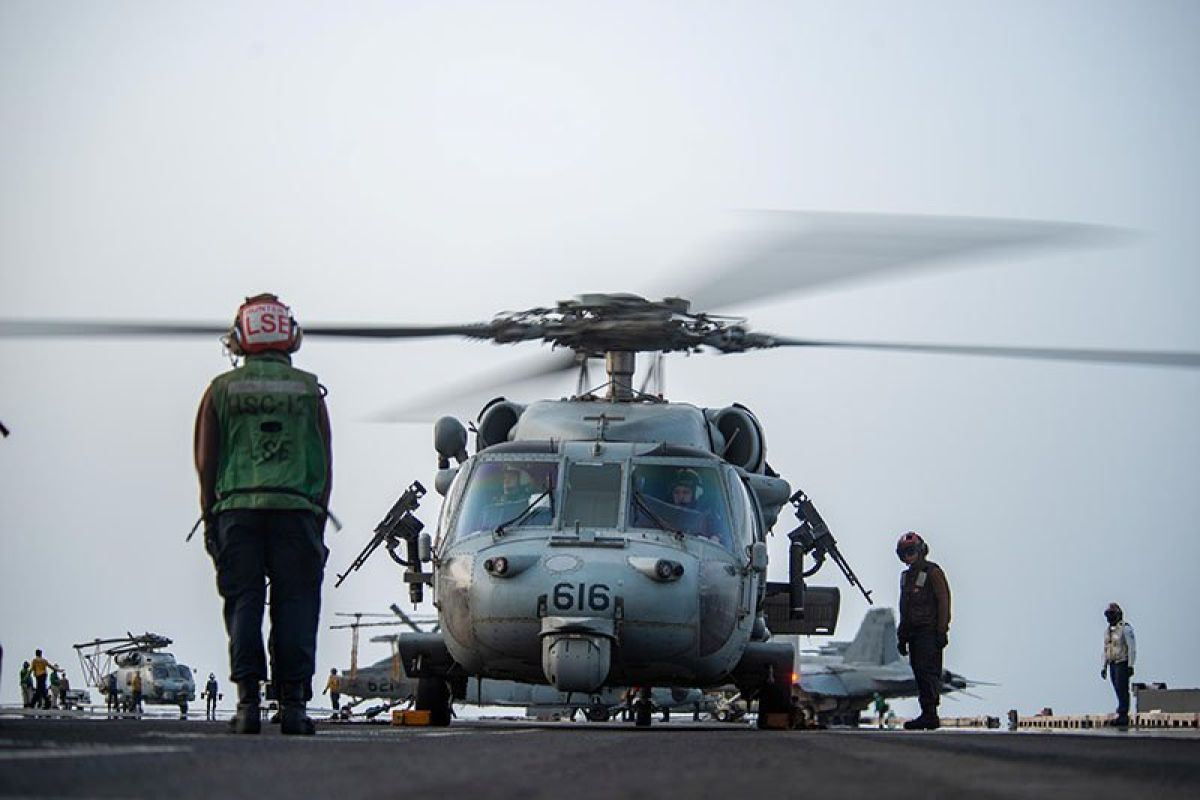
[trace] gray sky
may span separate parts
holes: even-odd
[[[3,1],[0,15],[0,316],[227,320],[245,294],[277,291],[304,321],[433,322],[486,319],[495,311],[542,305],[586,291],[669,292],[746,225],[733,209],[792,208],[1071,220],[1135,229],[1141,236],[1119,248],[1007,258],[739,306],[759,329],[798,336],[1081,347],[1199,349],[1200,77],[1200,7],[1187,2],[839,3],[80,3]],[[1200,452],[1200,375],[1196,371],[873,353],[782,352],[670,359],[669,395],[703,405],[748,404],[766,425],[771,463],[815,499],[863,580],[889,606],[898,586],[893,540],[909,527],[927,534],[956,598],[948,666],[1003,685],[944,708],[944,714],[1109,710],[1113,699],[1098,674],[1103,605],[1118,599],[1139,633],[1138,679],[1200,684],[1196,621]],[[80,678],[71,643],[147,629],[176,639],[175,654],[201,671],[227,672],[213,571],[199,544],[181,541],[198,513],[190,446],[194,409],[207,380],[227,367],[216,341],[172,342],[0,341],[0,418],[14,433],[0,444],[0,639],[7,653],[0,702],[17,699],[16,667],[39,646]],[[330,576],[347,565],[400,490],[416,477],[431,486],[434,457],[429,426],[371,425],[365,417],[479,370],[529,358],[529,350],[470,343],[349,344],[308,341],[296,360],[329,385],[337,464],[333,505],[348,530],[331,536]],[[333,611],[378,610],[405,598],[398,571],[381,559],[326,596],[317,671],[346,664],[349,635],[327,629]],[[852,635],[865,604],[845,590],[840,634]],[[772,543],[772,577],[785,578],[784,540]],[[564,393],[570,379],[516,399]],[[438,502],[431,496],[421,516],[432,525]]]

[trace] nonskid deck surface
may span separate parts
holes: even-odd
[[[1192,797],[1200,779],[1200,738],[1194,734],[1095,733],[1091,734],[960,731],[920,732],[853,730],[775,732],[718,723],[671,722],[640,731],[627,724],[551,723],[511,720],[470,720],[440,729],[321,723],[315,737],[284,737],[270,724],[259,737],[228,735],[225,723],[184,720],[41,719],[9,717],[0,719],[0,797],[96,797],[245,798],[326,796],[380,798],[411,792],[496,797],[612,798],[639,795],[729,798],[730,793],[795,796],[819,790],[822,797],[1057,797]]]

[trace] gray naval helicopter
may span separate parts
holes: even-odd
[[[806,587],[804,579],[831,557],[854,586],[858,582],[813,505],[767,465],[764,431],[753,413],[740,405],[708,410],[633,388],[636,352],[692,351],[704,345],[730,352],[777,345],[781,340],[752,333],[737,322],[689,312],[689,302],[674,297],[655,303],[630,294],[591,295],[495,320],[488,337],[501,341],[538,337],[572,349],[581,360],[602,352],[608,372],[601,396],[592,391],[524,405],[497,398],[486,406],[478,420],[474,455],[467,456],[467,428],[448,416],[436,423],[437,490],[444,496],[435,544],[413,513],[426,489],[415,482],[403,493],[339,583],[381,546],[403,567],[413,603],[421,602],[424,585],[432,585],[442,632],[401,634],[397,644],[406,674],[418,680],[416,703],[438,726],[450,723],[452,698],[466,699],[470,678],[548,685],[558,692],[591,695],[610,687],[636,687],[635,724],[651,724],[654,687],[705,687],[735,684],[744,696],[758,698],[760,724],[788,726],[792,714],[793,646],[770,637],[771,633],[832,633],[841,596],[835,587]],[[772,585],[766,580],[768,531],[790,501],[801,523],[792,535],[791,581]],[[802,560],[812,553],[817,567],[806,571]]]
[[[752,331],[743,318],[717,315],[709,310],[939,262],[952,264],[966,255],[1040,247],[1103,244],[1114,239],[1110,230],[1068,223],[875,215],[769,212],[763,235],[720,265],[686,295],[654,301],[632,294],[589,294],[548,307],[500,314],[489,322],[443,325],[306,325],[306,336],[379,339],[448,336],[505,343],[540,341],[561,350],[528,372],[534,376],[579,369],[576,391],[568,397],[525,404],[499,398],[485,406],[474,424],[474,453],[467,454],[468,431],[459,421],[443,417],[434,428],[438,467],[434,487],[445,497],[431,538],[413,513],[426,489],[414,481],[381,523],[359,559],[382,547],[401,565],[414,603],[431,586],[442,631],[401,635],[399,649],[405,673],[418,681],[417,707],[429,711],[434,724],[449,724],[452,698],[464,698],[470,678],[513,680],[583,694],[614,686],[639,687],[636,723],[650,725],[652,686],[717,687],[731,684],[759,704],[759,725],[786,726],[793,720],[794,647],[772,635],[834,632],[840,600],[836,587],[808,587],[805,580],[831,559],[855,586],[856,579],[815,507],[768,464],[765,430],[753,412],[738,402],[714,409],[665,399],[662,354],[714,351],[730,354],[777,347],[858,349],[1200,368],[1200,353],[973,346],[784,337]],[[187,336],[225,333],[228,325],[99,321],[0,320],[0,336]],[[769,583],[767,536],[789,504],[799,523],[789,534],[788,581]],[[653,353],[649,382],[634,386],[636,360]],[[587,363],[603,358],[607,378],[593,388]]]
[[[109,706],[123,712],[136,711],[132,689],[135,674],[141,677],[143,704],[178,705],[181,715],[186,715],[190,702],[194,701],[196,692],[194,677],[189,666],[178,663],[173,654],[164,650],[173,642],[169,638],[148,632],[138,636],[128,633],[125,637],[93,640],[73,645],[77,653],[87,684],[96,688],[105,696]],[[110,695],[110,677],[115,678],[116,695]]]

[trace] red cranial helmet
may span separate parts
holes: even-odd
[[[266,293],[247,298],[239,308],[232,327],[224,340],[230,351],[237,356],[273,351],[291,353],[299,349],[302,337],[302,331],[292,315],[290,308],[281,302],[274,294]]]
[[[915,554],[921,556],[928,555],[928,546],[921,536],[915,532],[909,531],[900,536],[897,543],[896,548],[897,555],[902,559],[907,556]]]

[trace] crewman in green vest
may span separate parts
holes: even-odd
[[[291,356],[299,347],[303,336],[288,307],[270,293],[247,298],[224,341],[231,354],[244,359],[241,365],[213,380],[201,400],[195,428],[195,461],[199,479],[206,548],[214,562],[230,649],[231,679],[238,687],[238,710],[231,724],[238,733],[260,732],[259,683],[270,679],[279,689],[282,734],[314,734],[305,706],[312,693],[321,587],[328,550],[322,541],[331,489],[331,436],[324,389],[315,376],[291,366]],[[261,631],[267,580],[270,586],[271,636],[274,674],[269,676]]]

